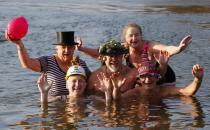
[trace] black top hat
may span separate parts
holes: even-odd
[[[66,32],[57,32],[57,43],[53,45],[60,45],[67,46],[75,45],[79,44],[75,42],[74,39],[74,31],[70,31]]]

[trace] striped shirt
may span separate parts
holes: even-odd
[[[55,96],[68,95],[69,93],[68,89],[66,87],[66,79],[65,81],[66,72],[63,71],[59,66],[54,55],[50,56],[43,56],[38,58],[40,62],[41,68],[41,72],[46,73],[47,75],[47,81],[50,82],[52,81],[53,83],[51,89],[49,91],[50,96]],[[80,66],[82,66],[85,70],[87,75],[91,74],[90,73],[90,71],[86,64],[83,60],[80,60]]]

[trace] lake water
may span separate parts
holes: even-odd
[[[163,130],[172,129],[180,130],[185,129],[210,129],[210,80],[210,70],[210,0],[204,0],[200,1],[194,0],[106,0],[101,1],[95,0],[61,0],[57,1],[53,0],[48,1],[46,0],[0,0],[0,84],[0,130],[19,129],[40,129],[44,130],[53,129],[89,129],[93,130],[102,129],[121,129],[126,130],[145,129],[154,130],[159,129]],[[172,45],[178,45],[181,38],[190,33],[193,38],[192,44],[182,53],[170,59],[170,64],[176,73],[177,77],[177,85],[181,86],[188,83],[192,80],[191,69],[193,64],[200,63],[205,68],[205,76],[201,87],[194,97],[190,98],[178,98],[174,97],[161,100],[153,101],[146,99],[137,100],[133,99],[129,100],[120,104],[114,104],[108,108],[103,103],[88,99],[80,106],[70,106],[69,104],[57,102],[49,104],[47,111],[40,111],[39,94],[36,84],[39,73],[35,73],[29,70],[22,69],[19,62],[15,45],[11,44],[4,40],[3,35],[8,21],[12,18],[20,15],[25,16],[29,23],[29,31],[23,41],[30,56],[36,57],[55,53],[53,44],[56,40],[56,31],[65,31],[72,30],[76,31],[76,35],[82,36],[85,46],[96,48],[100,43],[112,38],[120,39],[122,27],[129,22],[135,22],[142,26],[144,38]],[[101,63],[81,53],[75,52],[86,60],[91,70],[95,70]]]

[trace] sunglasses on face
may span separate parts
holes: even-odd
[[[146,73],[148,74],[144,74],[139,76],[140,78],[151,77],[155,77],[159,78],[160,76],[160,74],[154,73]]]

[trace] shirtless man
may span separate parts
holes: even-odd
[[[136,75],[139,73],[137,71],[127,66],[122,63],[123,59],[123,55],[128,53],[128,50],[122,45],[114,40],[111,40],[106,43],[101,45],[99,49],[100,57],[101,60],[103,65],[99,68],[93,72],[89,78],[88,83],[88,89],[91,90],[103,92],[105,92],[106,87],[104,86],[104,82],[102,81],[102,77],[113,78],[115,79],[116,84],[120,84],[120,92],[123,93],[129,90],[130,89],[134,88],[135,83],[136,79]]]
[[[139,81],[139,86],[134,88],[135,89],[130,90],[123,94],[121,94],[121,98],[126,98],[132,96],[153,96],[163,98],[163,97],[172,96],[182,95],[185,96],[191,96],[195,94],[199,88],[201,84],[204,72],[203,73],[203,69],[199,64],[195,64],[192,69],[192,74],[194,77],[193,81],[189,84],[182,87],[177,87],[176,85],[168,86],[167,85],[163,86],[160,87],[160,86],[156,84],[160,75],[159,74],[155,68],[147,64],[148,65],[144,64],[146,65],[142,65],[139,69],[139,77],[140,83]]]

